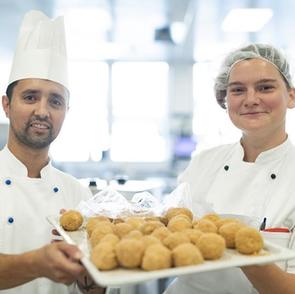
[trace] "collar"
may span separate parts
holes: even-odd
[[[256,159],[255,163],[265,163],[271,161],[275,161],[273,160],[279,159],[285,156],[285,155],[288,151],[293,145],[289,138],[287,138],[283,143],[273,148],[260,153]],[[242,160],[244,156],[244,150],[240,142],[236,144],[237,145],[239,156]]]
[[[7,144],[0,153],[0,156],[1,160],[8,171],[9,175],[14,176],[27,177],[28,173],[26,166],[19,160],[15,157],[13,153],[8,149]],[[42,168],[41,173],[40,171],[41,178],[47,177],[49,175],[52,165],[51,160],[49,160],[49,162],[46,166]]]

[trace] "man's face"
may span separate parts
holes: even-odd
[[[10,121],[10,126],[9,139],[12,144],[21,144],[34,149],[40,149],[48,147],[52,141],[56,138],[60,131],[68,108],[67,97],[67,92],[65,88],[57,83],[51,81],[40,79],[26,79],[18,81],[14,88],[12,98],[10,102],[6,96],[2,97],[3,107],[5,112]]]

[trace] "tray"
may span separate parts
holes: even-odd
[[[85,254],[81,261],[95,282],[103,286],[117,287],[129,284],[139,283],[153,279],[178,276],[195,273],[213,271],[228,268],[240,266],[263,264],[271,263],[295,258],[295,251],[282,247],[266,241],[264,248],[259,255],[243,255],[232,249],[226,249],[222,258],[214,261],[206,261],[202,264],[196,265],[152,271],[144,271],[140,269],[131,270],[129,269],[117,269],[109,271],[101,271],[97,269],[89,259],[89,252],[87,236],[85,229],[81,229],[73,232],[67,232],[59,225],[59,216],[48,216],[47,218],[48,222],[54,226],[67,243],[76,244],[82,251]]]

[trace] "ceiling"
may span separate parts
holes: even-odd
[[[28,10],[35,9],[41,10],[52,18],[61,15],[65,15],[68,41],[68,51],[71,58],[79,59],[100,60],[167,60],[179,62],[192,62],[196,60],[203,61],[210,60],[239,45],[250,41],[269,42],[295,53],[295,46],[293,13],[295,9],[295,1],[289,0],[280,1],[274,0],[190,0],[73,0],[0,0],[0,58],[11,56],[15,45],[18,30],[23,16]],[[222,31],[221,26],[223,19],[232,8],[243,8],[246,7],[273,8],[273,17],[258,33],[226,33]],[[172,43],[169,27],[175,21],[181,22],[185,21],[188,29],[183,42],[179,44]],[[157,40],[154,38],[157,31]]]

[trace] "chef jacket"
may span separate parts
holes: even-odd
[[[179,178],[179,182],[186,182],[190,184],[193,201],[193,209],[198,205],[205,204],[219,214],[237,214],[249,216],[258,223],[265,217],[267,221],[266,227],[286,227],[293,229],[295,222],[295,148],[288,138],[284,143],[274,148],[261,153],[254,162],[243,162],[244,151],[240,143],[225,145],[204,151],[192,159],[188,167]],[[229,269],[180,277],[174,281],[166,291],[165,294],[186,293],[215,293],[231,294],[238,293],[258,293],[239,268],[231,268]],[[295,261],[289,261],[287,271],[295,273]],[[293,246],[292,242],[288,243]]]
[[[29,178],[27,175],[27,169],[9,150],[7,146],[0,153],[0,253],[9,254],[17,254],[36,249],[50,243],[52,237],[51,232],[52,228],[45,218],[49,215],[59,215],[60,209],[71,209],[76,207],[81,200],[85,200],[91,197],[91,192],[87,187],[83,187],[75,178],[60,171],[55,168],[49,163],[42,169],[40,178]],[[69,293],[69,288],[62,284],[55,283],[45,278],[40,278],[20,286],[6,290],[0,290],[0,293],[15,294],[52,294]]]

